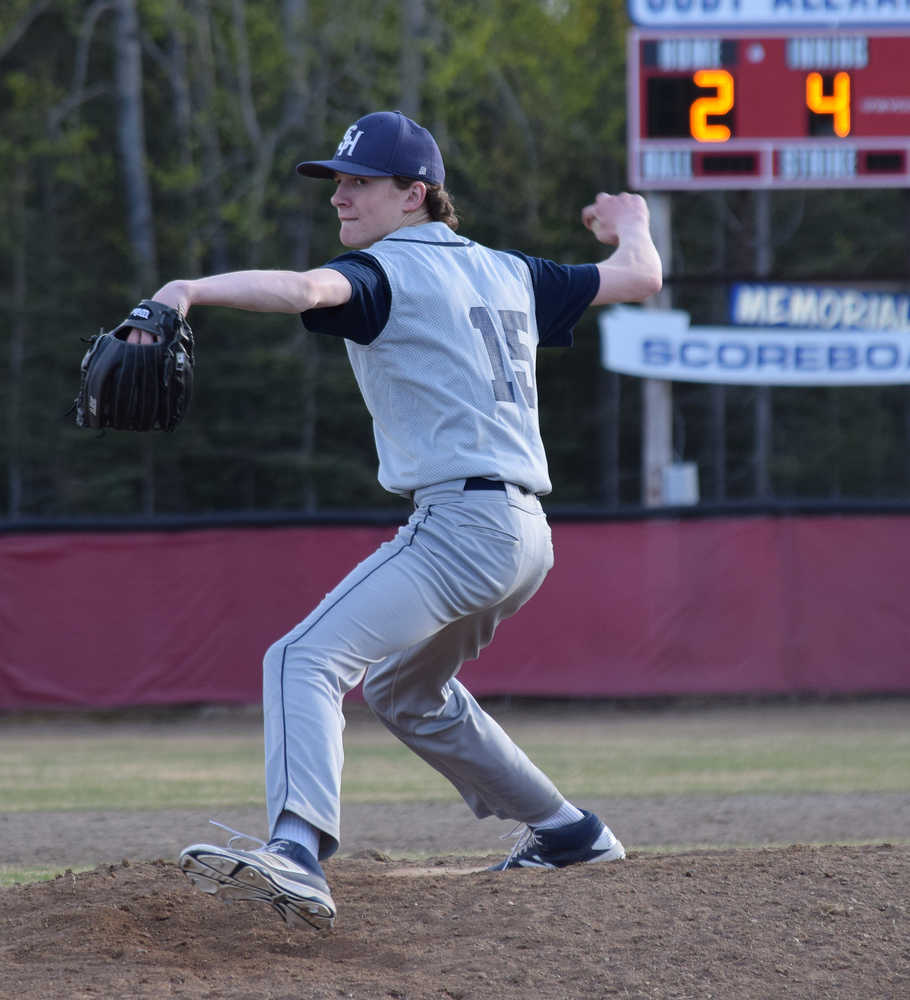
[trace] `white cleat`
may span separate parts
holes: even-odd
[[[194,885],[202,891],[229,901],[250,901],[270,904],[288,924],[294,925],[302,922],[319,929],[330,929],[334,923],[336,908],[320,865],[316,859],[301,845],[285,840],[274,840],[261,848],[251,851],[205,844],[194,844],[182,850],[179,861],[180,867]]]

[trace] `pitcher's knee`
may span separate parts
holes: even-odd
[[[393,677],[383,674],[375,676],[368,673],[364,680],[362,689],[364,700],[376,716],[394,733],[399,736],[412,730],[417,726],[426,706],[414,705],[413,692],[408,693],[407,704],[403,703],[400,698],[395,697]]]
[[[279,674],[283,670],[288,642],[286,636],[271,645],[267,650],[263,658],[263,671],[266,678]]]
[[[393,677],[382,674],[375,676],[368,673],[362,687],[364,699],[372,711],[393,734],[408,743],[411,736],[419,737],[427,734],[440,732],[458,721],[450,699],[446,699],[446,692],[396,688]]]
[[[326,674],[327,665],[317,649],[313,648],[304,640],[296,639],[292,636],[286,636],[271,645],[267,650],[263,658],[263,672],[265,684],[278,682],[292,670],[296,680]]]
[[[363,682],[362,693],[367,706],[380,718],[385,719],[390,712],[390,698],[391,684],[388,678],[382,674],[374,675],[368,672]]]
[[[300,685],[316,687],[333,696],[344,696],[359,683],[363,675],[364,668],[358,657],[341,655],[338,651],[317,642],[306,635],[297,635],[290,633],[270,646],[263,657],[263,680],[265,689],[272,687],[283,689],[292,683],[297,691],[301,691]]]

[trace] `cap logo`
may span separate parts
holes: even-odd
[[[420,176],[425,176],[427,173],[427,169],[425,166],[421,166],[418,171]]]
[[[363,130],[356,130],[356,126],[352,125],[346,131],[343,138],[336,151],[336,158],[345,155],[351,156],[357,143],[363,134]]]

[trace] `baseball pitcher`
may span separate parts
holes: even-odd
[[[300,162],[297,172],[331,182],[344,254],[307,272],[251,270],[166,283],[152,298],[183,317],[199,305],[299,314],[307,331],[342,338],[373,424],[382,487],[413,501],[413,513],[398,533],[347,575],[299,624],[269,647],[264,659],[264,713],[269,841],[252,850],[196,843],[182,851],[179,865],[199,888],[231,900],[264,901],[291,923],[299,919],[320,929],[333,925],[336,909],[320,863],[338,849],[344,695],[362,680],[365,700],[388,729],[452,783],[477,817],[511,818],[527,828],[498,870],[622,860],[624,847],[600,818],[569,802],[457,680],[459,668],[491,642],[499,622],[516,612],[537,591],[553,563],[550,531],[539,498],[552,490],[539,426],[535,360],[538,347],[571,345],[574,324],[588,307],[647,299],[661,288],[661,264],[650,236],[646,202],[636,194],[599,195],[581,212],[581,222],[613,252],[597,263],[569,266],[516,252],[490,249],[460,234],[439,148],[430,133],[397,111],[368,114],[349,126],[330,160]],[[157,334],[137,327],[128,336],[129,343],[153,345]]]

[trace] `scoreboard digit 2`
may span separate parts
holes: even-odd
[[[809,188],[910,186],[910,30],[726,30],[707,31],[630,31],[628,39],[628,114],[629,182],[633,189]]]

